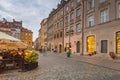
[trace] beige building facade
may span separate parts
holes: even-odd
[[[82,54],[82,1],[80,0],[68,0],[65,6],[64,7],[64,46],[65,52],[66,52],[70,50],[72,52],[70,53],[77,54],[75,53]]]
[[[84,3],[84,23],[85,21],[84,26],[84,54],[89,53],[96,51],[98,53],[106,54],[110,52],[120,53],[120,0],[85,0]]]

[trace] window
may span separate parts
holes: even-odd
[[[63,16],[63,11],[61,11],[60,15]]]
[[[76,32],[80,32],[80,23],[79,23],[77,24],[76,25]]]
[[[72,12],[70,15],[70,20],[73,20],[74,18],[74,14]]]
[[[57,24],[57,29],[59,26],[59,21]]]
[[[65,21],[66,25],[68,22],[68,16],[66,16]]]
[[[68,5],[66,5],[66,12],[68,12]]]
[[[59,33],[57,33],[57,38],[59,38]]]
[[[90,0],[89,5],[89,9],[95,8],[94,7],[94,0]]]
[[[119,55],[120,53],[120,31],[116,33],[116,50],[118,51],[116,51]]]
[[[74,5],[74,4],[73,0],[70,4],[70,8],[73,9]]]
[[[80,1],[80,0],[76,0],[78,4]]]
[[[63,21],[64,20],[60,21],[59,25],[60,23],[60,27],[64,26],[63,25]]]
[[[100,3],[103,3],[107,0],[100,0]]]
[[[60,33],[60,37],[62,37],[62,30]]]
[[[73,34],[74,32],[74,27],[72,25],[70,28],[70,33]]]
[[[102,10],[101,13],[101,23],[103,23],[109,21],[109,16],[108,9],[104,9],[106,10]]]
[[[69,33],[69,29],[67,27],[65,30],[66,35],[70,34]]]
[[[76,11],[76,15],[77,17],[80,16],[80,9],[77,9]]]
[[[89,16],[88,19],[88,25],[89,27],[94,26],[94,16]]]

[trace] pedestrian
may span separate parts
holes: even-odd
[[[68,51],[67,49],[67,57],[70,58],[71,54],[71,47]]]
[[[43,55],[46,56],[47,54],[47,50],[46,46],[43,50]]]

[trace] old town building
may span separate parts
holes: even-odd
[[[33,36],[33,32],[30,30],[23,28],[21,30],[21,41],[26,44],[27,48],[32,48],[33,44],[32,40]]]
[[[28,48],[32,48],[32,35],[33,37],[32,33],[33,34],[31,30],[25,29],[22,24],[22,21],[17,21],[14,19],[13,18],[13,22],[11,22],[7,21],[4,17],[2,22],[1,20],[0,23],[0,31],[4,32],[5,33],[9,34],[9,35],[21,40],[22,42],[26,44]]]
[[[96,51],[98,53],[107,53],[111,52],[120,53],[120,0],[85,0],[84,3],[84,17],[85,21],[84,26],[85,24],[84,29],[84,54]]]
[[[62,3],[58,4],[57,9],[53,9],[53,10],[49,15],[47,23],[48,25],[48,37],[47,42],[48,40],[48,46],[50,49],[50,50],[54,49],[58,50],[56,51],[60,53],[66,51],[67,51],[71,49],[71,52],[74,53],[79,53],[80,55],[82,49],[81,45],[82,45],[81,36],[82,32],[81,34],[82,18],[81,19],[82,13],[82,5],[81,7],[82,2],[79,0],[72,0],[64,1],[66,0],[61,0],[61,2]]]
[[[1,20],[0,23],[0,31],[4,32],[10,35],[11,36],[16,37],[14,38],[20,39],[21,31],[20,33],[22,26],[22,21],[17,21],[14,19],[13,18],[13,22],[8,22],[4,17],[2,22]]]
[[[50,49],[51,50],[55,48],[58,52],[62,52],[70,50],[72,53],[87,54],[94,52],[101,53],[107,53],[111,52],[120,53],[120,11],[120,0],[61,0],[61,2],[62,3],[58,4],[57,8],[52,10],[52,11],[49,15],[47,23],[47,40],[48,46]]]
[[[38,48],[42,50],[46,47],[47,43],[46,41],[47,35],[47,22],[46,24],[47,20],[46,18],[44,19],[43,19],[40,25],[41,25],[41,28],[39,30],[39,35],[38,39],[39,43],[38,41],[39,44],[39,47]]]
[[[58,4],[57,9],[53,9],[51,13],[49,15],[47,22],[47,42],[49,50],[53,50],[56,49],[56,51],[60,53],[63,52],[64,52],[64,35],[63,37],[64,33],[64,6],[66,2],[67,1],[61,0],[61,2],[62,3]]]
[[[77,53],[81,54],[82,52],[82,31],[81,33],[82,27],[82,0],[68,0],[65,6],[64,7],[64,41],[65,49],[66,51],[71,50],[71,52],[75,54],[76,53]]]

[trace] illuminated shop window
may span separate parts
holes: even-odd
[[[87,39],[87,51],[90,52],[94,52],[95,50],[95,37],[93,36],[89,36]]]
[[[118,53],[120,54],[120,32],[117,32],[116,38],[116,42],[117,52]]]

